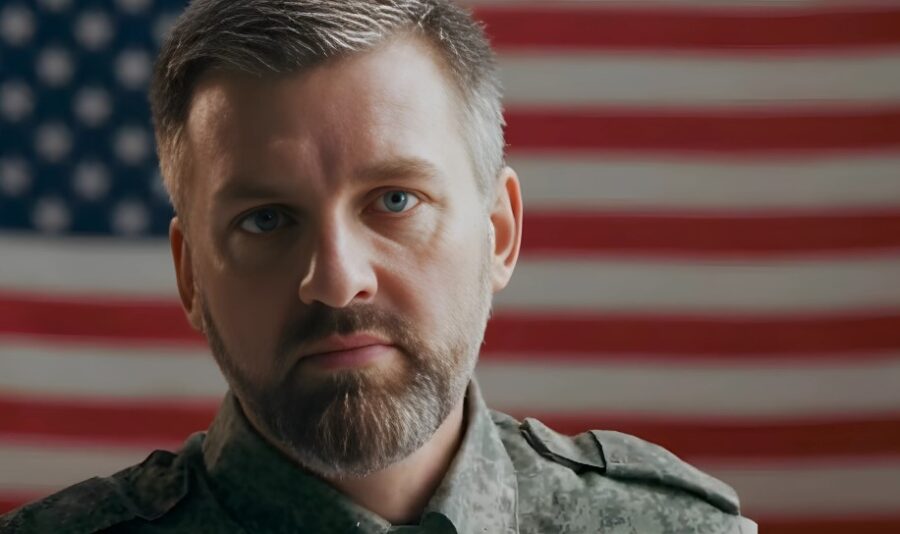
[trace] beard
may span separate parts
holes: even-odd
[[[444,331],[429,342],[401,315],[387,312],[369,304],[340,308],[331,308],[317,303],[309,308],[304,322],[284,329],[274,358],[286,372],[265,384],[253,380],[237,362],[252,362],[254,358],[236,358],[227,348],[205,299],[201,295],[204,329],[212,352],[245,413],[260,433],[305,468],[325,478],[366,475],[383,469],[412,454],[428,441],[462,398],[473,373],[490,311],[489,263],[484,262],[478,288],[469,297],[455,300],[457,307],[447,315]],[[333,335],[349,335],[362,332],[379,334],[392,343],[402,356],[391,365],[335,370],[310,376],[301,359],[295,358],[299,347]]]

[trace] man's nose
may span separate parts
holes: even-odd
[[[311,305],[316,301],[333,308],[342,308],[354,302],[366,302],[373,298],[377,289],[377,278],[373,268],[370,248],[364,240],[354,234],[346,224],[332,222],[321,226],[314,239],[306,268],[306,273],[299,286],[299,298],[305,305]]]

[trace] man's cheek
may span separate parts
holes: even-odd
[[[257,238],[239,234],[233,234],[225,241],[222,250],[222,255],[232,276],[258,279],[262,284],[274,278],[281,279],[299,269],[304,263],[304,257],[308,255],[303,249],[303,236],[300,230],[296,228],[289,228],[272,237],[267,237],[264,242]]]
[[[239,357],[244,354],[260,354],[269,343],[268,341],[276,336],[272,325],[279,324],[271,315],[273,311],[266,303],[264,299],[251,299],[236,293],[225,292],[226,297],[220,301],[218,325],[221,334],[227,344],[227,348],[234,353],[234,357]]]
[[[429,266],[429,270],[417,272],[419,285],[412,291],[413,299],[407,309],[417,310],[420,318],[428,322],[431,328],[440,328],[445,322],[457,319],[456,311],[462,299],[471,288],[465,272],[466,266],[462,263],[458,263],[453,259],[449,259],[444,262]]]

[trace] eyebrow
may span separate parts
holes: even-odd
[[[237,180],[230,180],[220,189],[214,194],[214,198],[219,201],[225,201],[237,199],[241,199],[264,200],[279,197],[279,191],[275,188],[269,186],[254,180],[239,179]]]
[[[359,174],[364,180],[379,181],[394,179],[403,179],[424,178],[433,179],[438,178],[441,174],[437,167],[430,162],[424,159],[413,157],[401,157],[376,163],[363,169]]]
[[[401,157],[394,159],[378,162],[361,170],[358,174],[361,178],[367,181],[377,181],[413,179],[420,178],[435,179],[442,175],[435,165],[424,159],[413,157]],[[282,192],[277,188],[255,180],[239,179],[230,180],[213,195],[217,201],[225,201],[237,199],[265,200],[280,197]]]

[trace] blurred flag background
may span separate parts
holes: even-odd
[[[533,415],[568,433],[593,428],[620,429],[659,443],[736,487],[748,514],[768,533],[900,533],[900,2],[824,1],[633,0],[626,2],[472,2],[498,50],[506,92],[509,158],[523,181],[526,215],[523,256],[510,288],[498,296],[478,373],[490,405],[518,416]],[[188,433],[206,428],[226,387],[201,338],[189,329],[178,304],[165,234],[171,213],[157,170],[145,91],[157,48],[183,1],[3,0],[0,4],[0,512],[94,474],[109,474],[141,459],[154,447],[176,448]]]

